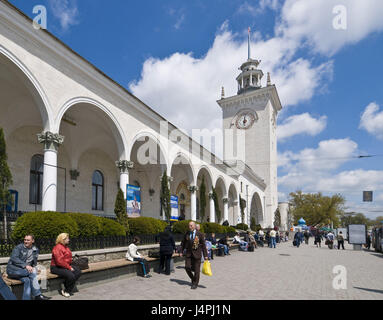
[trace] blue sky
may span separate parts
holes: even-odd
[[[252,57],[263,60],[260,67],[265,72],[271,71],[272,82],[276,84],[284,109],[278,117],[278,169],[280,200],[286,200],[289,192],[301,189],[306,192],[340,193],[346,197],[349,210],[361,212],[372,218],[383,214],[383,64],[381,58],[383,54],[383,1],[377,0],[246,0],[141,1],[61,0],[11,0],[12,3],[33,19],[32,9],[36,5],[45,5],[48,11],[48,30],[77,52],[177,126],[186,130],[205,127],[212,130],[222,127],[221,110],[215,101],[219,99],[221,86],[225,86],[226,96],[236,94],[235,78],[238,74],[238,66],[247,59],[247,26],[252,28]],[[362,190],[373,190],[375,202],[362,203]],[[332,23],[336,17],[347,18],[346,28],[338,31]],[[338,4],[347,11],[344,17],[333,11]],[[355,159],[360,154],[379,155],[373,158]],[[201,117],[194,117],[199,110]]]

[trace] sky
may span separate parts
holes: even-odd
[[[361,212],[371,219],[383,215],[383,21],[383,1],[377,0],[181,0],[142,1],[124,0],[103,1],[98,0],[13,0],[9,1],[33,19],[33,6],[42,5],[47,9],[47,30],[178,127],[190,133],[192,129],[218,130],[222,128],[222,112],[216,101],[220,99],[221,87],[224,86],[226,97],[236,94],[237,85],[235,79],[239,73],[238,68],[247,58],[247,29],[251,28],[251,58],[261,60],[259,67],[265,74],[270,71],[272,83],[276,85],[283,108],[278,117],[278,181],[279,201],[287,201],[291,191],[321,192],[325,195],[340,193],[346,198],[347,211]],[[374,191],[374,202],[363,202],[362,191]]]

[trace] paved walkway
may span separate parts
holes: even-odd
[[[197,290],[190,290],[190,282],[182,264],[176,265],[176,271],[169,276],[154,273],[152,278],[146,279],[137,277],[123,278],[86,288],[80,288],[80,292],[68,299],[75,300],[136,300],[203,300],[215,299],[220,300],[287,299],[291,300],[312,299],[318,300],[323,299],[335,300],[354,299],[365,299],[370,300],[383,299],[383,255],[372,251],[353,251],[351,246],[346,244],[346,250],[330,250],[325,246],[317,249],[312,243],[308,245],[302,244],[300,248],[293,247],[291,242],[279,244],[277,249],[260,248],[253,252],[244,252],[234,251],[231,256],[221,257],[216,257],[212,262],[213,277],[208,277],[201,274],[200,284]],[[347,289],[334,290],[333,281],[337,274],[333,273],[333,268],[338,265],[345,266],[347,273]],[[54,295],[53,300],[67,299],[59,295]]]

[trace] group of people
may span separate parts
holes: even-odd
[[[48,300],[51,298],[42,294],[38,278],[38,270],[37,266],[38,262],[39,249],[34,245],[35,239],[33,235],[29,234],[24,237],[24,241],[13,249],[11,256],[8,262],[6,272],[9,279],[20,280],[23,284],[23,300],[31,300],[32,296],[36,300]],[[81,271],[77,266],[73,265],[72,253],[68,246],[70,241],[68,233],[61,233],[56,240],[56,244],[52,250],[52,256],[50,266],[50,273],[59,275],[64,278],[64,288],[59,291],[65,297],[71,297],[75,288],[75,284],[81,275]],[[5,300],[16,300],[16,296],[12,292],[0,276],[0,293]]]
[[[309,240],[312,235],[314,238],[314,245],[316,245],[319,249],[321,246],[321,244],[324,239],[326,245],[331,249],[335,248],[334,247],[334,241],[337,240],[337,245],[338,251],[341,247],[343,251],[344,249],[345,251],[344,245],[344,241],[345,239],[343,234],[341,230],[336,237],[331,231],[324,233],[317,231],[316,231],[313,236],[307,229],[303,233],[301,229],[298,229],[298,233],[297,231],[294,236],[294,240],[293,244],[298,248],[303,241],[304,240],[307,245],[309,244]]]

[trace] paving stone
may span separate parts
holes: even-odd
[[[291,241],[286,243],[280,243],[276,249],[266,248],[260,248],[253,252],[246,252],[234,251],[231,256],[217,257],[211,261],[213,276],[209,277],[201,274],[199,288],[195,290],[190,290],[190,281],[183,267],[184,263],[176,264],[175,272],[168,276],[154,273],[152,278],[129,277],[116,279],[109,282],[82,289],[69,299],[74,300],[203,300],[237,300],[241,299],[250,300],[276,299],[297,300],[356,300],[365,299],[370,300],[383,299],[383,284],[382,261],[383,255],[370,251],[353,251],[351,245],[345,244],[346,250],[330,250],[325,246],[318,248],[312,244],[307,245],[303,244],[299,248],[293,247]],[[337,290],[333,288],[333,280],[337,275],[333,272],[333,268],[340,265],[345,267],[347,272],[347,289],[341,289]],[[52,300],[60,300],[67,299],[59,295],[55,295]]]

